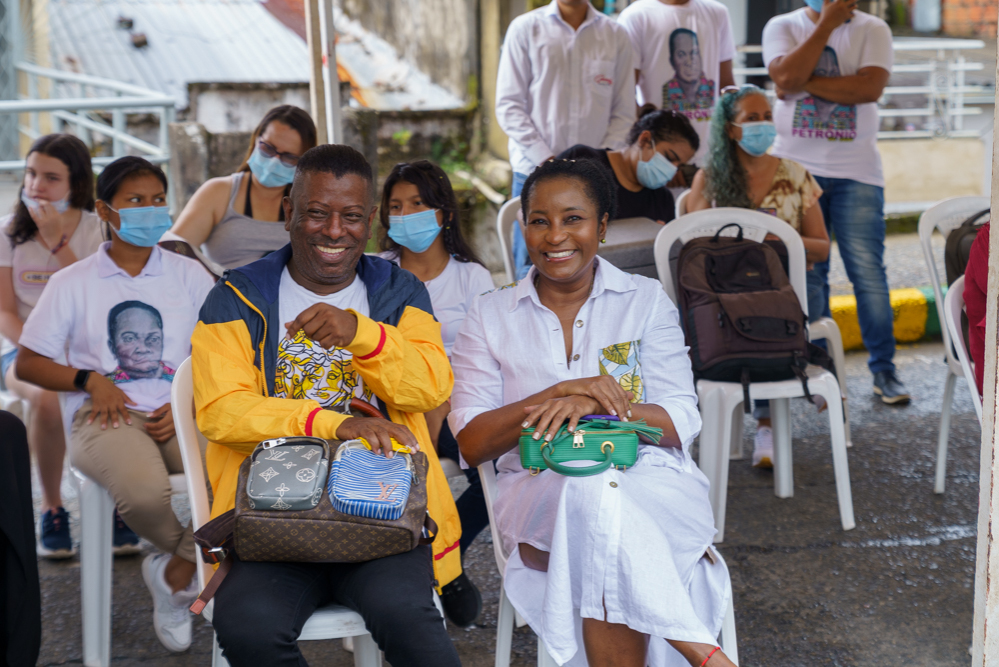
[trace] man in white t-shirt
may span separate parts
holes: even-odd
[[[834,235],[855,294],[863,342],[869,353],[868,367],[874,376],[873,390],[887,404],[906,404],[911,398],[895,374],[893,318],[883,257],[885,232],[882,166],[876,143],[879,126],[877,102],[887,84],[893,64],[892,34],[885,21],[855,9],[857,0],[807,0],[807,7],[770,19],[763,32],[763,56],[779,94],[773,117],[778,129],[773,154],[799,162],[813,174],[823,190],[820,204],[830,236]],[[817,263],[808,275],[809,311],[829,315],[828,261]]]
[[[512,21],[505,36],[497,77],[496,106],[497,123],[509,138],[510,159],[513,170],[512,196],[517,198],[528,175],[541,163],[577,144],[600,148],[617,148],[623,145],[636,116],[635,91],[632,79],[634,56],[629,37],[619,25],[593,8],[587,0],[552,0],[549,4],[522,15]],[[517,279],[525,275],[530,264],[519,226],[515,226],[514,251]]]
[[[687,116],[701,137],[701,146],[694,158],[694,164],[702,164],[708,150],[710,121],[719,90],[733,84],[732,63],[736,51],[727,8],[716,0],[640,0],[628,6],[618,19],[631,38],[637,57],[636,74],[640,104],[653,103],[657,108],[674,110]]]

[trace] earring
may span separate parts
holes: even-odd
[[[601,244],[605,244],[606,242],[606,238],[603,238],[599,240]]]

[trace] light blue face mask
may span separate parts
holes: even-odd
[[[674,178],[679,168],[664,157],[660,152],[654,151],[652,158],[647,161],[639,161],[637,167],[637,178],[641,185],[650,189],[658,189],[663,187]]]
[[[423,253],[430,247],[441,231],[442,227],[438,223],[435,209],[429,209],[424,211],[402,216],[389,216],[390,227],[387,234],[393,241],[415,253]]]
[[[805,0],[806,5],[815,11],[821,14],[824,4],[824,0]]]
[[[140,247],[152,247],[156,245],[165,232],[171,228],[172,223],[167,206],[149,206],[134,208],[110,209],[119,214],[120,222],[120,228],[116,230],[111,225],[111,228],[120,239],[132,245]]]
[[[21,201],[31,210],[36,211],[40,209],[40,202],[37,200],[28,196],[22,188],[20,196]],[[68,196],[60,200],[49,202],[59,214],[65,213],[69,208],[69,199]]]
[[[273,188],[285,186],[293,182],[296,167],[285,165],[277,156],[270,158],[263,155],[258,147],[253,152],[248,162],[248,166],[253,174],[263,186]]]
[[[739,124],[734,122],[733,125],[742,128],[742,137],[738,142],[740,147],[747,153],[755,157],[763,156],[773,143],[776,136],[776,129],[773,121],[759,121]]]

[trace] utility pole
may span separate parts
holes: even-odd
[[[306,31],[310,62],[310,94],[311,114],[317,128],[317,140],[319,144],[342,142],[342,133],[340,111],[339,78],[337,74],[335,51],[335,27],[332,0],[306,0],[305,5]]]

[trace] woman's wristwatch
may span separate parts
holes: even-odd
[[[79,370],[75,375],[73,383],[75,388],[80,391],[85,391],[85,387],[90,374],[93,371],[89,370]]]

